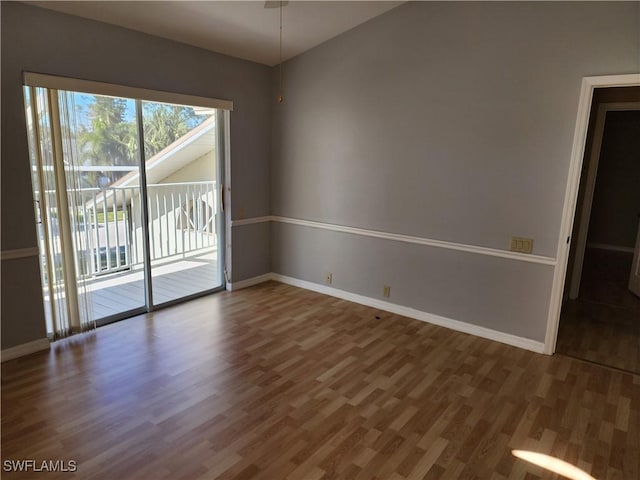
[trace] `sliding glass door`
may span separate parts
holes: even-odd
[[[25,95],[34,196],[40,241],[42,279],[48,332],[54,336],[62,336],[88,327],[93,323],[106,323],[223,287],[221,195],[218,129],[223,116],[217,109],[147,102],[133,99],[43,88],[25,87]]]
[[[153,304],[160,305],[222,286],[222,278],[218,258],[220,207],[220,185],[218,171],[219,164],[216,146],[216,110],[212,109],[153,102],[141,102],[144,137],[145,168],[148,200],[148,220]]]

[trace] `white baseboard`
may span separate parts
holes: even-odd
[[[270,278],[279,282],[339,298],[400,315],[469,334],[539,353],[544,353],[544,343],[482,327],[436,315],[408,307],[403,306],[326,286],[278,274],[272,273]]]
[[[268,281],[272,279],[272,273],[268,273],[258,276],[232,283],[228,282],[226,285],[226,289],[229,291],[235,291],[249,287]]]
[[[227,290],[234,291],[271,280],[324,294],[392,313],[484,338],[538,353],[544,353],[544,343],[502,332],[432,314],[408,307],[353,293],[327,286],[275,273],[270,273],[237,282],[227,284]]]
[[[634,248],[622,246],[606,244],[594,243],[586,244],[588,248],[600,249],[614,251],[629,253],[634,253]]]
[[[1,351],[1,362],[3,362],[24,356],[33,353],[44,350],[48,350],[50,347],[50,343],[48,338],[43,338],[6,349]]]

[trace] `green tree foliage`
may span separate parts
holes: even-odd
[[[89,124],[82,127],[78,137],[80,152],[83,163],[93,165],[116,166],[124,166],[137,165],[137,134],[134,122],[125,120],[127,103],[126,99],[100,96],[95,96],[92,103],[87,104]],[[88,175],[88,182],[96,187],[98,173]],[[110,180],[115,181],[125,173],[111,172]]]
[[[80,135],[80,141],[81,151],[97,165],[133,165],[137,162],[135,156],[137,148],[136,132],[134,122],[125,121],[126,100],[118,98],[95,96],[95,102],[88,106],[91,123],[89,128],[84,129]]]
[[[145,157],[148,159],[162,150],[200,124],[207,118],[195,114],[193,108],[163,104],[153,103],[145,103],[143,110],[143,122],[145,138]]]
[[[138,164],[138,133],[135,119],[127,119],[127,100],[122,98],[94,96],[91,102],[86,105],[88,122],[79,130],[78,141],[83,163],[88,165],[129,166]],[[143,117],[145,157],[149,159],[153,156],[202,123],[208,117],[195,114],[193,108],[148,102],[143,104]],[[85,182],[90,186],[97,186],[99,173],[92,173],[86,176]],[[127,173],[125,172],[105,172],[111,183]]]

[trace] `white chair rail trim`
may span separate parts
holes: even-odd
[[[460,251],[497,257],[526,262],[552,266],[556,266],[556,259],[551,257],[513,252],[505,250],[446,241],[373,230],[325,223],[280,216],[264,216],[232,221],[230,226],[234,227],[271,221],[327,230],[402,242]]]
[[[39,252],[38,247],[30,247],[28,248],[6,250],[1,251],[1,261],[9,260],[25,258],[31,257],[38,256]]]

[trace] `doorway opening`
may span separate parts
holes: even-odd
[[[224,289],[224,267],[223,168],[225,161],[225,127],[228,122],[228,112],[205,104],[164,101],[172,95],[162,92],[163,101],[126,94],[126,87],[115,88],[121,95],[114,96],[106,84],[78,81],[74,88],[57,88],[55,76],[53,86],[27,85],[24,90],[34,197],[41,264],[43,294],[48,335],[56,338]],[[192,100],[183,95],[176,100]]]
[[[631,372],[640,373],[640,268],[637,264],[640,248],[640,115],[640,87],[612,87],[594,89],[575,213],[562,301],[556,348],[556,352]]]

